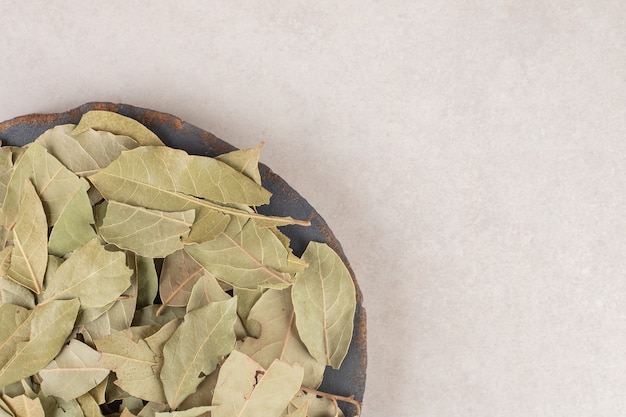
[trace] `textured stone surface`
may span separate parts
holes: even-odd
[[[368,315],[368,377],[363,416],[616,416],[626,410],[626,219],[626,45],[626,4],[620,1],[353,1],[238,1],[209,5],[202,1],[162,2],[58,2],[5,0],[0,5],[0,121],[31,112],[60,112],[92,100],[122,102],[172,113],[242,148],[267,141],[262,160],[311,203],[329,224],[345,250],[361,286]]]

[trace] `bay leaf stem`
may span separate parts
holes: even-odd
[[[357,410],[357,415],[354,417],[359,417],[361,414],[361,408],[362,404],[359,400],[355,400],[353,395],[349,397],[332,394],[327,393],[323,392],[310,388],[302,386],[301,390],[307,393],[322,397],[329,399],[333,401],[339,401],[349,403],[355,406]]]

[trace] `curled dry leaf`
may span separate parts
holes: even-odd
[[[94,388],[108,376],[109,370],[99,365],[99,361],[101,354],[76,339],[70,341],[69,345],[65,346],[57,357],[38,373],[42,381],[40,385],[43,394],[56,396],[68,401],[78,398]]]

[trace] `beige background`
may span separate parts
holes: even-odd
[[[33,1],[3,0],[0,4],[0,120],[34,112],[59,112],[91,100],[122,102],[172,113],[243,148],[266,140],[263,160],[294,187],[324,216],[341,241],[361,283],[369,318],[369,370],[363,417],[392,416],[626,416],[626,4],[622,1],[274,1]]]

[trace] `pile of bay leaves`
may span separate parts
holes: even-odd
[[[165,146],[155,134],[135,120],[107,111],[86,112],[78,125],[58,125],[25,147],[0,147],[0,417],[92,417],[112,415],[147,417],[254,416],[328,417],[342,415],[336,401],[357,402],[352,399],[318,391],[326,365],[338,369],[347,352],[352,335],[356,301],[354,282],[338,255],[325,244],[310,242],[301,258],[293,254],[279,225],[309,223],[305,221],[257,214],[255,207],[269,202],[270,193],[262,187],[258,166],[260,148],[233,151],[215,158],[193,155]]]

